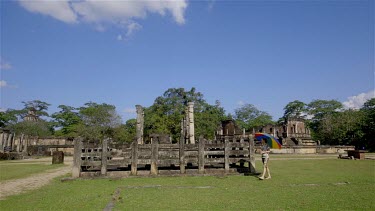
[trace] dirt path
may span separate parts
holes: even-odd
[[[39,188],[49,183],[52,179],[66,174],[71,172],[71,162],[65,162],[65,164],[69,164],[60,168],[48,170],[42,173],[36,174],[33,175],[25,178],[16,179],[12,180],[7,180],[3,182],[0,182],[0,200],[4,200],[7,197],[13,195],[19,194],[30,190],[34,190]]]

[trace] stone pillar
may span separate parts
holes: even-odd
[[[28,143],[29,139],[28,141],[29,137],[27,135],[26,137],[23,141],[23,152],[22,150],[23,154],[27,155],[28,145]]]
[[[224,163],[225,173],[229,173],[229,152],[230,148],[229,147],[229,140],[228,136],[225,137],[224,148]]]
[[[12,134],[10,132],[7,137],[6,146],[8,149],[11,145]]]
[[[296,121],[295,126],[295,133],[298,134],[299,133],[298,128],[298,121]]]
[[[102,147],[101,162],[101,175],[104,176],[107,174],[107,167],[108,151],[108,140],[109,139],[105,138],[102,143]]]
[[[15,141],[16,141],[15,137],[15,133],[12,134],[11,145],[11,151],[13,152],[15,149]]]
[[[189,118],[189,110],[188,105],[185,109],[185,117],[184,121],[185,133],[185,143],[188,144],[190,143],[190,134],[189,121],[190,123]]]
[[[0,134],[0,152],[3,152],[4,146],[3,142],[4,138],[5,134],[4,136],[4,132],[3,130]]]
[[[136,135],[137,143],[139,144],[143,144],[143,137],[144,119],[144,114],[143,107],[139,105],[136,105],[137,118],[136,121]]]
[[[64,162],[64,153],[61,151],[54,151],[52,155],[52,164],[63,164]]]
[[[273,125],[273,136],[276,137],[276,125]]]
[[[188,125],[189,131],[189,141],[191,144],[195,144],[195,138],[194,121],[194,102],[189,102],[188,105],[188,117],[189,115],[188,123],[189,127]]]
[[[158,173],[158,142],[159,142],[158,138],[155,138],[152,143],[151,146],[151,165],[150,174],[153,175],[157,175]]]
[[[3,132],[2,147],[2,149],[3,151],[5,146],[6,148],[7,141],[8,133]]]
[[[74,139],[74,152],[73,159],[72,176],[73,178],[77,178],[80,177],[81,168],[81,164],[82,160],[81,157],[83,145],[83,139],[79,137],[79,138]]]
[[[19,137],[18,140],[16,150],[16,152],[20,152],[21,146],[21,137]]]
[[[241,151],[245,149],[243,149],[244,143],[244,138],[245,134],[243,134],[240,138],[240,147],[236,150],[241,150]],[[240,167],[244,167],[244,163],[242,160],[240,163]]]
[[[132,144],[132,149],[131,166],[131,174],[135,176],[136,174],[137,176],[137,172],[138,158],[138,143],[139,142],[135,141]]]
[[[200,174],[204,174],[205,157],[204,154],[205,141],[202,136],[201,138],[200,136],[199,140],[198,151],[198,173]]]
[[[5,143],[6,150],[3,150],[9,152],[13,149],[11,149],[12,147],[12,143],[13,135],[12,133],[8,133],[7,138],[5,142]]]
[[[23,148],[24,138],[24,134],[21,134],[19,145],[19,147],[18,152],[22,152]]]
[[[255,164],[255,152],[254,141],[254,137],[252,136],[250,136],[249,139],[249,168],[250,173],[256,173]]]
[[[179,157],[180,163],[179,161],[180,167],[180,173],[183,174],[185,173],[185,155],[184,151],[185,137],[186,128],[185,125],[185,121],[186,120],[182,119],[181,126],[181,134],[179,144]]]

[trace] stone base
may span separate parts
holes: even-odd
[[[63,164],[64,162],[64,153],[61,151],[54,151],[52,157],[52,164]]]

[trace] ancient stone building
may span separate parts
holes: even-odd
[[[27,115],[24,117],[24,121],[35,122],[39,121],[39,118],[37,114],[36,113],[36,109],[32,108],[30,108]]]
[[[311,139],[310,129],[305,125],[305,120],[301,118],[290,118],[284,122],[280,124],[273,125],[271,124],[256,128],[253,128],[252,130],[245,132],[239,128],[236,124],[234,120],[228,120],[222,121],[218,128],[216,133],[218,138],[221,136],[226,136],[246,134],[253,134],[254,132],[258,132],[267,133],[274,136],[279,140],[282,145],[316,145],[316,142]]]
[[[221,122],[221,123],[218,127],[217,131],[217,135],[222,136],[229,136],[238,134],[242,134],[242,130],[236,124],[234,120],[225,120]]]
[[[286,145],[316,145],[316,142],[311,139],[311,137],[310,130],[305,123],[305,120],[301,118],[289,118],[281,124],[273,125],[266,125],[262,127],[256,128],[255,127],[255,132],[260,132],[267,133],[272,135],[280,140],[281,144]]]

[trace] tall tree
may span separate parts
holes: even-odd
[[[318,120],[316,121],[323,119],[326,114],[330,114],[337,113],[340,109],[344,108],[343,107],[342,103],[336,100],[314,100],[307,105],[307,110],[310,115],[313,115],[313,120]]]
[[[187,91],[183,88],[172,88],[167,90],[163,95],[156,98],[153,105],[145,109],[145,134],[159,133],[172,135],[172,139],[176,141],[180,136],[181,125],[180,124],[185,114],[185,110],[188,102],[194,102],[195,128],[196,136],[204,135],[207,138],[212,138],[217,126],[224,117],[224,110],[220,105],[218,101],[214,106],[207,103],[203,98],[203,94],[199,92],[198,93],[194,87]]]
[[[8,112],[12,117],[12,122],[6,127],[12,130],[18,135],[23,134],[30,137],[44,137],[51,136],[53,132],[53,128],[52,124],[48,121],[43,118],[50,116],[47,111],[50,104],[39,100],[32,100],[34,101],[21,102],[24,104],[24,108],[20,110],[8,110]],[[30,110],[34,111],[38,118],[38,121],[24,121],[24,117],[27,115]]]
[[[339,101],[333,100],[314,100],[307,105],[307,113],[313,117],[309,123],[309,126],[312,132],[312,138],[315,140],[319,140],[323,141],[323,145],[325,140],[321,131],[323,120],[327,115],[332,115],[337,113],[341,110],[343,106],[342,105]]]
[[[52,134],[53,133],[52,128],[50,123],[44,120],[42,120],[35,122],[25,121],[19,122],[11,127],[13,128],[12,129],[15,133],[19,135],[22,134],[26,135],[28,137],[34,137],[43,138],[50,137]]]
[[[363,134],[361,129],[363,116],[361,112],[354,110],[347,110],[339,112],[326,114],[322,120],[321,120],[319,125],[317,134],[318,134],[321,142],[325,144],[336,145],[357,145],[358,141],[362,138]]]
[[[136,119],[130,119],[126,121],[126,123],[121,125],[121,126],[114,128],[114,140],[118,141],[119,142],[131,142],[135,140],[136,136]]]
[[[216,101],[214,106],[207,103],[202,103],[202,108],[200,112],[196,112],[195,117],[195,123],[196,127],[195,132],[197,137],[202,136],[208,139],[213,139],[216,131],[220,122],[228,118],[225,114],[225,111],[221,106],[219,101]]]
[[[5,111],[0,111],[0,128],[7,128],[11,126],[12,125],[16,124],[18,121],[18,116],[19,111],[18,110],[8,109]]]
[[[245,104],[239,108],[235,109],[235,113],[234,118],[239,126],[244,129],[249,130],[253,128],[263,126],[269,124],[275,124],[272,120],[272,116],[267,113],[256,108],[254,105],[250,104]]]
[[[31,101],[25,101],[21,102],[24,104],[24,109],[27,110],[34,109],[36,111],[36,115],[39,116],[44,116],[48,117],[50,115],[47,112],[48,108],[50,105],[51,104],[38,100],[35,100]]]
[[[363,125],[362,129],[364,134],[363,139],[359,141],[360,148],[365,147],[365,149],[368,149],[372,151],[375,151],[375,138],[374,140],[375,134],[375,98],[372,98],[365,102],[362,108],[361,109],[361,113],[362,111],[364,117],[363,120]]]
[[[289,103],[284,107],[284,113],[283,117],[284,119],[293,118],[298,118],[303,117],[304,113],[307,111],[305,103],[297,100],[294,101]]]
[[[75,108],[70,106],[63,105],[59,105],[58,107],[62,110],[53,114],[52,113],[52,118],[54,118],[54,126],[60,129],[54,133],[58,136],[62,136],[70,138],[73,138],[78,136],[77,131],[79,126],[82,122],[82,121],[79,115],[78,109]]]
[[[101,140],[107,137],[113,137],[114,133],[114,128],[121,126],[121,117],[117,114],[115,106],[103,103],[104,104],[99,104],[92,102],[88,102],[84,106],[79,108],[79,115],[82,119],[82,123],[77,127],[77,131],[79,135],[87,139],[94,140]]]

